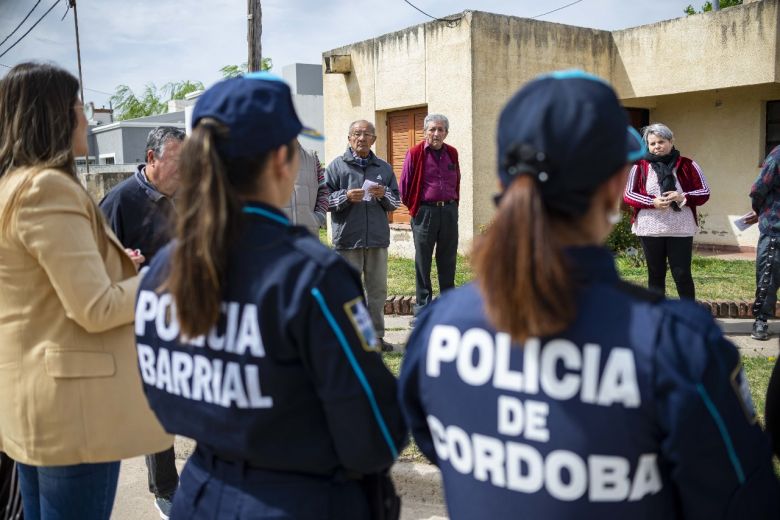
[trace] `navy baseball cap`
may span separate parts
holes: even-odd
[[[213,118],[227,126],[229,131],[228,136],[219,140],[217,145],[222,156],[233,159],[246,159],[256,157],[268,151],[289,143],[300,134],[317,139],[322,139],[321,135],[314,130],[304,127],[295,111],[289,86],[279,77],[266,72],[256,72],[218,82],[199,96],[193,111],[192,122],[193,129],[202,118]]]
[[[498,126],[498,173],[503,189],[507,188],[514,179],[521,175],[533,175],[537,180],[545,203],[565,213],[580,214],[580,210],[572,206],[588,201],[594,190],[626,164],[640,159],[646,151],[643,141],[637,131],[629,125],[628,117],[611,86],[601,78],[578,70],[555,72],[538,77],[527,84],[512,97],[501,113]]]

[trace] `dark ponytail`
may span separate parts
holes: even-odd
[[[218,150],[218,141],[229,138],[227,127],[215,119],[205,118],[200,120],[182,146],[179,166],[181,181],[177,206],[182,208],[178,216],[175,244],[171,259],[169,275],[161,287],[173,295],[182,336],[192,338],[205,334],[216,324],[219,318],[228,262],[228,250],[241,231],[243,201],[241,195],[252,197],[257,191],[261,181],[260,177],[272,151],[265,151],[254,156],[224,161]],[[287,160],[291,161],[297,151],[296,140],[287,143]]]
[[[561,332],[573,321],[576,311],[571,275],[562,247],[551,230],[551,218],[545,206],[535,180],[528,174],[513,181],[503,195],[494,221],[485,234],[475,245],[473,257],[478,284],[485,300],[487,316],[496,329],[509,333],[515,341],[521,342],[530,337],[546,336]]]
[[[217,121],[204,118],[193,130],[192,134],[184,143],[180,156],[180,170],[182,182],[178,204],[181,209],[178,219],[176,236],[177,240],[172,255],[169,274],[164,286],[173,296],[182,335],[190,338],[205,334],[218,321],[227,256],[227,249],[237,230],[241,204],[227,177],[227,168],[217,152],[216,140],[227,133],[227,129]]]

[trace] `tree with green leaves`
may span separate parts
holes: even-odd
[[[122,84],[117,86],[114,94],[110,99],[115,111],[116,120],[124,120],[166,113],[168,100],[183,100],[188,93],[204,89],[203,83],[199,81],[184,80],[165,84],[162,88],[158,89],[154,83],[148,83],[140,97],[135,94],[129,86]]]
[[[702,7],[700,11],[696,11],[692,5],[687,6],[684,11],[685,14],[690,15],[712,11],[712,1],[707,1]],[[743,4],[742,0],[721,0],[719,4],[721,9]]]
[[[231,78],[246,74],[248,70],[248,66],[247,61],[239,65],[227,65],[221,68],[220,71],[225,78]],[[262,58],[261,71],[270,71],[273,66],[272,58]]]

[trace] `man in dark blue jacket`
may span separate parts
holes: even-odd
[[[174,208],[173,197],[179,186],[178,162],[180,149],[185,136],[183,129],[163,126],[152,130],[148,135],[146,149],[146,164],[138,165],[136,172],[109,192],[100,204],[110,226],[122,244],[127,248],[140,251],[145,257],[144,266],[148,264],[156,254],[170,239],[174,222]],[[175,464],[175,454],[172,448],[146,457],[149,489],[155,496],[155,504],[163,520],[167,520],[171,509],[172,497],[178,485],[178,476]]]

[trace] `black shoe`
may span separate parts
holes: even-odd
[[[751,335],[751,338],[758,340],[765,341],[769,339],[768,325],[766,321],[758,319],[756,319],[754,323]]]
[[[380,338],[381,350],[383,352],[392,352],[395,350],[395,346],[392,344],[384,340],[384,338]]]

